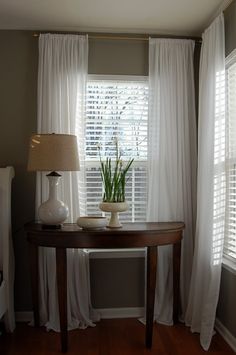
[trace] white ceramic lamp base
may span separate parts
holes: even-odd
[[[54,172],[52,173],[47,175],[47,177],[49,181],[49,199],[40,205],[39,210],[38,209],[39,218],[42,223],[47,226],[56,227],[60,227],[61,224],[65,221],[68,216],[69,212],[68,207],[61,201],[57,199],[57,189],[60,177],[62,177],[60,175]]]

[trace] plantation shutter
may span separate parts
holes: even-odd
[[[114,139],[117,138],[124,165],[130,158],[134,158],[134,162],[127,175],[126,194],[126,200],[129,204],[129,210],[120,214],[120,221],[146,221],[147,179],[147,169],[146,165],[147,155],[147,129],[148,107],[148,86],[146,81],[140,80],[131,81],[117,80],[89,80],[87,84],[85,138],[85,157],[86,185],[85,189],[86,193],[86,215],[101,215],[98,205],[102,199],[102,185],[100,173],[100,166],[98,145],[99,145],[102,158],[108,157],[115,158],[115,146]]]
[[[226,224],[226,233],[224,245],[224,256],[234,262],[236,262],[236,52],[234,51],[228,60],[228,63],[226,73],[226,91],[227,97],[226,101],[227,115],[227,164],[226,168],[227,172],[227,201]]]

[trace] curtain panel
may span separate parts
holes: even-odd
[[[197,212],[196,235],[193,266],[189,302],[186,315],[186,323],[191,326],[191,331],[200,333],[200,340],[201,344],[206,351],[209,348],[214,328],[216,309],[219,293],[224,236],[226,176],[225,173],[225,59],[224,36],[224,17],[221,13],[203,34],[203,39],[200,62],[199,103],[198,153],[198,174],[197,197]]]
[[[190,283],[193,252],[193,243],[195,223],[196,181],[196,126],[195,103],[194,76],[193,62],[194,44],[193,40],[167,39],[149,39],[149,81],[150,97],[149,101],[148,166],[148,179],[149,183],[147,216],[149,221],[184,221],[186,226],[182,245],[181,268],[181,295],[182,313],[184,317],[187,305]],[[172,324],[172,247],[166,246],[158,249],[157,287],[154,316],[156,321],[166,324]]]
[[[84,117],[84,108],[88,61],[88,36],[42,34],[39,39],[38,98],[38,133],[53,133],[78,134],[78,126],[81,130],[79,138],[83,137]],[[93,315],[90,300],[89,265],[88,255],[82,250],[70,250],[67,253],[68,300],[68,329],[81,328],[95,325],[92,321]],[[41,248],[39,256],[40,286],[40,310],[41,324],[56,331],[60,330],[59,321],[56,279],[55,250],[51,248]],[[79,215],[79,181],[83,181],[83,175],[79,172],[63,172],[58,191],[58,196],[69,206],[69,215],[68,222],[75,222]],[[48,198],[48,183],[44,174],[37,173],[36,200],[37,207]],[[83,153],[83,140],[78,141],[79,150]]]

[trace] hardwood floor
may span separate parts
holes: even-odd
[[[202,349],[199,343],[199,335],[190,333],[190,329],[180,324],[172,327],[156,324],[154,325],[153,344],[152,350],[146,349],[144,344],[145,330],[145,326],[136,319],[113,319],[111,320],[102,320],[93,328],[88,328],[85,330],[75,330],[69,332],[69,346],[68,355],[149,355],[153,354],[158,355],[198,355],[202,354],[227,355],[231,355],[235,354],[225,342],[218,333],[213,338],[211,346],[207,353]],[[34,328],[20,322],[13,334],[3,334],[0,338],[0,355],[49,355],[60,354],[60,343],[59,334],[52,332],[46,332],[44,328]]]

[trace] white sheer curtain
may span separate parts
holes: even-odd
[[[149,83],[150,91],[149,114],[149,134],[148,149],[149,153],[148,166],[149,177],[148,206],[147,216],[149,221],[184,221],[186,225],[182,246],[181,269],[181,289],[182,311],[184,315],[187,304],[190,282],[193,252],[193,240],[195,224],[196,167],[196,126],[193,60],[194,48],[194,42],[190,40],[170,39],[149,39]],[[166,324],[172,324],[172,248],[167,246],[158,249],[157,289],[154,316],[156,321]]]
[[[84,112],[84,100],[86,84],[88,57],[88,40],[86,36],[70,35],[56,35],[46,34],[40,35],[39,43],[38,101],[38,133],[60,133],[73,134],[77,133],[76,114],[79,119],[79,126],[83,128]],[[91,319],[92,315],[90,300],[89,274],[88,267],[89,267],[87,254],[82,250],[71,250],[67,250],[68,283],[68,329],[83,328],[94,325]],[[40,310],[41,324],[46,325],[47,329],[59,330],[59,322],[55,262],[55,249],[41,249],[40,251]],[[74,223],[79,215],[79,203],[78,182],[80,178],[78,173],[63,172],[59,189],[59,196],[69,207],[70,214],[68,221]],[[48,193],[48,184],[44,176],[38,173],[37,180],[37,206],[43,201],[47,199]]]
[[[225,209],[225,88],[224,83],[225,75],[224,22],[223,14],[221,14],[204,33],[202,47],[200,65],[199,118],[198,161],[197,217],[196,236],[193,267],[189,301],[186,316],[186,323],[191,326],[192,332],[200,332],[200,340],[201,344],[206,351],[209,348],[213,332],[216,308],[218,300],[221,271],[221,263],[223,246]]]

